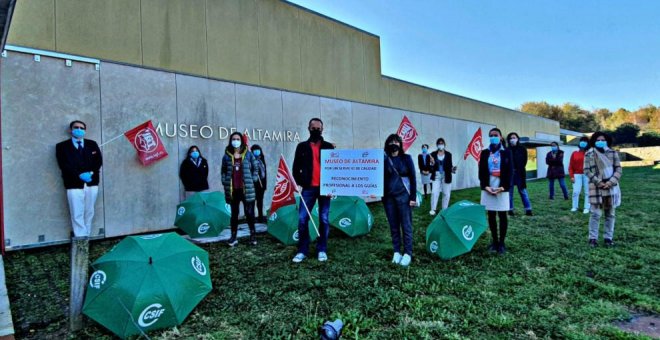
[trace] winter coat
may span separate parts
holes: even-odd
[[[186,192],[187,191],[197,192],[209,189],[208,178],[208,164],[206,159],[200,156],[200,163],[198,167],[190,157],[185,159],[180,166],[179,176],[183,184]]]
[[[247,148],[241,155],[243,174],[243,188],[246,202],[252,202],[256,200],[255,187],[255,182],[259,179],[257,159]],[[221,180],[224,188],[226,203],[231,202],[233,191],[232,174],[233,176],[233,152],[227,149],[222,159]]]
[[[519,184],[519,188],[523,189],[526,188],[526,166],[528,159],[528,153],[526,148],[522,146],[518,145],[509,147],[512,155],[512,161],[513,169],[520,180]]]
[[[585,154],[584,173],[589,181],[589,199],[591,204],[599,205],[603,204],[603,197],[607,197],[613,195],[613,187],[618,186],[622,173],[622,169],[619,156],[617,152],[611,149],[607,149],[604,153],[602,153],[594,148],[590,148]],[[608,164],[613,167],[613,175],[608,178],[604,178],[603,170],[606,165],[601,161],[600,157],[596,154],[597,152],[606,157]],[[604,189],[598,188],[598,184],[602,182],[607,183],[610,187],[610,189]]]
[[[311,186],[313,166],[313,159],[312,148],[309,140],[307,140],[298,144],[295,151],[292,173],[297,185],[300,185],[304,190]],[[321,139],[321,150],[328,149],[334,149],[334,145]],[[320,153],[319,158],[320,160]]]
[[[546,158],[546,164],[548,165],[547,176],[545,176],[549,179],[556,179],[565,177],[565,172],[563,163],[564,153],[562,150],[558,150],[554,155],[552,151],[547,153]]]
[[[453,167],[452,154],[448,151],[444,150],[445,157],[443,161],[444,182],[448,184],[452,183]],[[438,152],[434,150],[431,154],[435,162],[433,168],[431,172],[431,180],[435,182],[435,175],[438,170],[439,172],[440,161],[438,158]]]
[[[391,157],[385,154],[384,161],[384,199],[391,198],[400,203],[404,203],[417,200],[416,177],[414,163],[411,156],[407,154],[401,154],[396,157]],[[409,180],[409,186],[407,189],[400,177],[407,177]],[[399,166],[397,166],[397,162],[392,160],[392,158],[399,158],[401,161]]]
[[[505,191],[509,191],[511,183],[512,169],[512,159],[511,152],[507,149],[502,149],[500,152],[500,185]],[[489,148],[482,150],[479,162],[479,178],[481,190],[485,190],[490,184],[490,174],[488,162],[491,152]]]

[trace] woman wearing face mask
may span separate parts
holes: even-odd
[[[583,213],[585,214],[589,213],[590,207],[588,192],[588,180],[586,176],[584,176],[584,157],[589,145],[589,137],[581,137],[579,143],[579,150],[572,152],[569,164],[569,174],[571,181],[573,184],[572,207],[571,212],[576,212],[579,207],[579,200],[582,189],[584,189],[584,208]]]
[[[412,219],[412,207],[416,206],[416,180],[414,164],[410,155],[405,154],[402,148],[402,138],[396,134],[392,134],[387,137],[385,144],[384,189],[383,205],[390,226],[394,251],[392,262],[399,265],[406,267],[410,264],[412,258],[413,242]],[[401,255],[401,240],[403,234],[403,255]]]
[[[510,208],[509,213],[511,216],[515,215],[513,202],[514,194],[514,188],[516,185],[523,204],[526,216],[532,216],[532,208],[528,193],[526,189],[526,166],[528,159],[527,149],[519,144],[519,136],[516,132],[512,132],[507,135],[507,139],[512,156],[512,183],[509,192]]]
[[[208,164],[206,159],[201,156],[199,148],[195,145],[194,145],[189,148],[187,155],[189,156],[181,163],[179,176],[184,186],[186,199],[195,193],[205,191],[209,189],[208,180]]]
[[[433,164],[431,163],[433,162],[432,158],[429,154],[428,149],[429,148],[428,144],[422,144],[422,153],[418,155],[418,167],[421,175],[421,179],[425,197],[427,194],[427,185],[431,191],[433,187],[431,179],[431,172]]]
[[[435,215],[440,194],[442,192],[442,209],[446,209],[449,204],[451,192],[452,174],[456,172],[456,167],[453,166],[451,153],[445,150],[446,144],[444,138],[438,138],[436,142],[437,150],[431,153],[431,155],[433,162],[433,166],[431,174],[431,178],[433,182],[432,191],[430,215]]]
[[[231,208],[231,236],[228,244],[231,248],[238,244],[237,236],[239,207],[242,202],[247,221],[250,231],[250,245],[257,245],[255,225],[254,204],[256,196],[255,189],[255,184],[259,179],[258,169],[259,165],[255,157],[248,149],[244,142],[243,135],[239,132],[235,132],[230,135],[229,144],[226,148],[222,161],[221,177],[224,188],[226,202],[230,204]]]
[[[509,189],[511,181],[512,167],[512,159],[511,152],[504,148],[501,131],[497,128],[494,128],[489,131],[489,139],[490,143],[489,147],[481,152],[479,163],[479,178],[481,190],[481,205],[485,206],[488,217],[489,228],[491,232],[493,241],[488,250],[502,254],[506,253],[505,241],[508,225],[507,211],[509,211]],[[499,216],[499,229],[498,231],[497,219]]]
[[[560,150],[557,142],[551,142],[551,151],[547,153],[546,158],[546,163],[548,166],[547,173],[547,177],[549,180],[549,199],[552,200],[554,199],[554,184],[555,178],[559,183],[565,200],[568,200],[568,193],[567,188],[565,182],[565,172],[563,163],[564,153],[562,150]]]
[[[267,172],[265,158],[262,150],[259,145],[256,144],[251,147],[251,150],[257,161],[258,165],[259,180],[255,183],[256,205],[257,210],[258,214],[257,221],[261,223],[266,223],[266,219],[263,210],[263,200],[265,191],[267,187]]]
[[[589,182],[589,193],[591,217],[589,223],[589,244],[593,247],[597,246],[600,219],[603,211],[605,212],[604,233],[604,240],[605,246],[610,247],[614,245],[613,241],[613,237],[615,222],[615,209],[621,204],[621,191],[618,185],[622,174],[622,169],[618,153],[610,148],[612,141],[610,136],[602,132],[597,132],[592,135],[590,142],[591,148],[585,153],[584,172]]]

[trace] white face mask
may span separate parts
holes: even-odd
[[[239,148],[241,145],[241,141],[237,140],[233,140],[232,139],[231,144],[234,148]]]
[[[516,144],[517,146],[518,139],[514,138],[513,137],[510,141],[511,145],[515,146]]]
[[[443,150],[445,149],[445,145],[443,144],[438,144],[437,146],[438,150],[442,151]]]

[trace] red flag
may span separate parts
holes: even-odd
[[[270,212],[271,214],[281,207],[286,205],[295,204],[295,200],[294,193],[296,190],[297,185],[289,169],[283,156],[281,156],[279,162],[275,186],[272,199]]]
[[[467,147],[464,156],[464,160],[468,158],[471,155],[476,161],[480,161],[479,160],[480,155],[483,148],[482,133],[481,128],[478,128]]]
[[[147,166],[159,160],[168,156],[168,154],[159,136],[156,132],[152,124],[151,120],[150,120],[124,133],[125,136],[135,148],[139,159],[143,166]]]
[[[408,149],[414,142],[418,136],[417,131],[405,114],[397,131],[397,135],[401,137],[403,141],[403,149],[405,153]]]
[[[247,147],[245,148],[249,148],[249,137],[247,133],[245,133],[244,132],[242,140],[243,144]],[[247,132],[247,130],[245,131]]]

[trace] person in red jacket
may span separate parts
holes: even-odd
[[[590,206],[588,188],[589,183],[587,178],[584,174],[584,159],[585,153],[589,146],[589,137],[581,137],[579,143],[579,150],[572,152],[568,168],[570,179],[573,184],[572,207],[571,212],[576,212],[579,207],[579,198],[582,191],[584,188],[584,206],[583,213],[588,214],[590,210]]]

